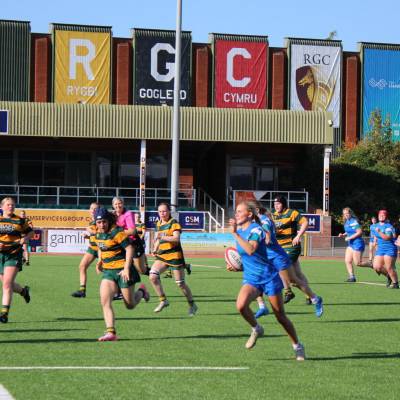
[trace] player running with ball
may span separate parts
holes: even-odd
[[[236,247],[242,259],[243,267],[243,285],[240,290],[236,302],[236,306],[241,315],[249,324],[252,328],[251,334],[245,345],[246,349],[251,349],[256,343],[257,339],[264,334],[264,330],[262,326],[258,324],[250,307],[251,302],[264,293],[268,298],[276,318],[288,335],[293,347],[297,360],[301,361],[305,359],[305,354],[303,345],[299,341],[295,329],[292,323],[285,314],[282,295],[282,290],[283,286],[279,275],[279,271],[268,261],[266,253],[265,233],[261,227],[255,208],[247,202],[241,202],[236,208],[235,219],[230,219],[229,223],[231,227],[233,235],[236,241]]]

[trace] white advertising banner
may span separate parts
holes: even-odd
[[[88,240],[83,237],[85,230],[48,230],[47,251],[50,253],[85,253],[88,247]]]
[[[324,46],[295,44],[291,44],[290,57],[291,61],[290,74],[290,110],[329,111],[333,113],[333,127],[337,129],[340,125],[341,93],[341,62],[342,52],[340,46]]]

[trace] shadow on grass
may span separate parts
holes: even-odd
[[[161,340],[159,341],[166,340],[189,339],[207,339],[224,340],[242,338],[248,338],[250,334],[246,333],[241,334],[221,334],[199,335],[177,336],[166,336],[147,338],[139,338],[131,339],[136,341]],[[283,334],[268,334],[263,336],[260,340],[264,340],[264,338],[274,338],[287,337]]]
[[[369,323],[373,323],[392,322],[399,322],[400,320],[400,318],[380,318],[378,319],[361,319],[341,320],[334,320],[324,321],[324,323],[335,323],[333,324],[340,323],[364,323],[362,322]]]
[[[16,333],[24,333],[31,332],[29,333],[38,332],[59,332],[78,331],[85,331],[88,329],[72,328],[69,328],[65,329],[5,329],[7,330],[1,329],[1,332]]]
[[[324,303],[325,306],[379,306],[396,305],[400,305],[400,302],[367,302],[359,303],[355,302],[353,303]]]
[[[400,357],[400,353],[388,353],[384,352],[380,353],[374,353],[354,353],[353,354],[348,356],[328,357],[311,357],[307,358],[307,361],[331,361],[337,360],[360,359],[399,359]]]
[[[156,316],[152,317],[117,317],[118,322],[119,321],[135,321],[158,320],[181,320],[190,319],[190,317],[185,315],[186,316],[178,317],[160,317]],[[58,318],[54,321],[42,321],[45,322],[85,322],[100,321],[104,321],[104,319],[102,318],[96,318],[76,317],[62,317]]]
[[[9,340],[0,340],[0,344],[20,344],[24,343],[29,344],[34,344],[57,343],[98,343],[97,338],[90,339],[82,338],[58,338],[50,339],[52,338],[47,338],[45,339],[25,339],[17,340],[19,339]],[[120,339],[117,341],[131,341],[135,339],[133,339]]]

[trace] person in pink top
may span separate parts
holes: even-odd
[[[144,248],[142,242],[139,237],[136,230],[134,213],[128,210],[124,206],[124,202],[123,198],[119,197],[114,197],[112,201],[112,206],[114,210],[115,215],[117,219],[116,222],[117,226],[122,227],[124,231],[129,237],[134,249],[133,263],[137,271],[141,274],[148,275],[148,268],[145,261],[145,253]]]

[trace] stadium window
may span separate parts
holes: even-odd
[[[255,188],[258,190],[271,190],[275,189],[274,184],[274,167],[272,166],[260,165],[256,165],[255,169],[256,186]]]
[[[66,186],[91,186],[91,153],[68,153],[67,157],[68,161],[66,165]]]
[[[234,157],[234,156],[230,159],[229,174],[229,185],[235,190],[244,190],[253,188],[253,159],[249,158]]]
[[[13,152],[14,151],[11,150],[7,151],[0,151],[0,185],[4,185],[15,184],[14,179],[13,156]]]
[[[43,153],[40,151],[19,151],[18,154],[18,180],[17,180],[20,185],[43,185]]]
[[[58,162],[45,162],[43,169],[43,182],[44,186],[65,186],[65,162],[56,163]]]
[[[119,166],[119,186],[122,187],[139,187],[139,164],[121,162]]]
[[[146,185],[147,187],[160,188],[167,188],[168,182],[168,160],[166,156],[160,155],[152,155],[147,158],[147,164]]]
[[[112,177],[112,169],[113,155],[109,153],[96,153],[96,180],[97,186],[102,187],[111,187],[113,184]]]
[[[43,186],[65,186],[66,157],[66,153],[59,151],[45,151],[43,159]]]
[[[278,167],[278,171],[277,172],[278,176],[277,181],[278,179],[278,184],[279,190],[299,190],[298,184],[296,187],[296,183],[295,179],[296,175],[293,167]]]

